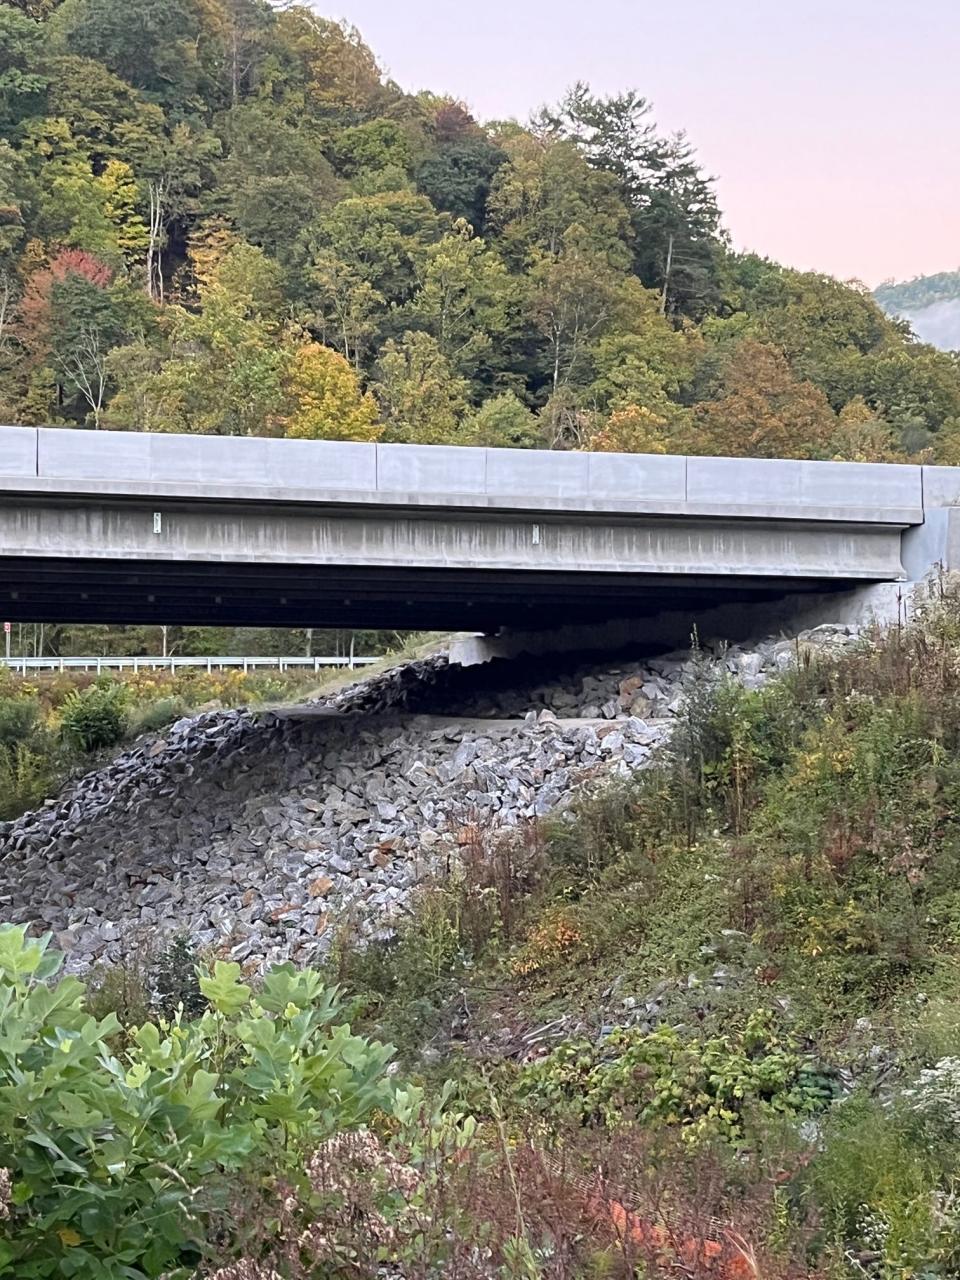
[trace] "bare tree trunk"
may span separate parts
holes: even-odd
[[[162,256],[163,206],[165,191],[165,181],[162,177],[149,184],[149,205],[148,244],[146,268],[148,296],[154,301],[163,302]]]
[[[664,281],[661,295],[660,306],[660,314],[665,316],[667,308],[669,286],[672,269],[674,242],[674,235],[671,233],[668,240],[668,248],[665,268]]]
[[[107,385],[107,354],[101,343],[101,336],[98,330],[84,327],[76,347],[69,352],[58,355],[56,362],[64,374],[73,384],[87,402],[93,415],[95,429],[100,429]]]
[[[6,345],[13,294],[10,278],[5,271],[0,276],[0,351],[4,350]]]
[[[232,103],[235,107],[239,98],[239,40],[236,21],[232,24],[231,43],[231,83]]]

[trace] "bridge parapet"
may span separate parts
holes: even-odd
[[[0,491],[108,496],[240,500],[339,506],[348,504],[457,509],[709,516],[772,520],[826,520],[909,525],[923,522],[925,472],[936,473],[932,483],[940,506],[960,500],[960,469],[908,465],[598,453],[194,436],[0,426]]]

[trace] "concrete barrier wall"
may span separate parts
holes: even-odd
[[[33,429],[2,426],[0,430],[0,476],[20,477],[27,478],[37,476],[37,432]]]
[[[675,514],[721,513],[770,519],[819,518],[905,524],[920,524],[924,507],[960,504],[960,468],[752,459],[600,454],[455,447],[186,436],[41,428],[0,427],[0,489],[16,490],[18,480],[35,478],[34,492],[105,493],[209,498],[252,497],[272,501],[342,502],[355,493],[358,500],[402,505],[551,510],[604,510],[614,514]]]
[[[201,437],[141,433],[97,432],[39,429],[37,449],[38,477],[54,479],[115,480],[128,479],[149,483],[227,483],[260,488],[337,488],[363,490],[376,489],[376,448],[373,444],[326,442],[319,450],[315,442],[294,440],[286,441],[255,438]]]
[[[923,508],[922,468],[912,465],[847,463],[731,458],[711,458],[689,457],[687,462],[687,500],[693,502],[719,500],[747,503],[762,501],[772,505],[800,507],[857,507],[868,511],[895,508]]]
[[[934,466],[923,466],[923,483],[924,505],[932,507],[950,507],[960,505],[960,467]]]

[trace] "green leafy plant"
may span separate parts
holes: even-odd
[[[394,1089],[384,1070],[392,1048],[365,1040],[338,1023],[337,991],[325,989],[317,973],[281,965],[267,974],[257,995],[240,978],[239,966],[220,962],[198,979],[209,1010],[192,1022],[180,1017],[127,1029],[129,1048],[120,1056],[109,1047],[120,1028],[115,1014],[98,1020],[84,1008],[85,985],[72,976],[55,981],[63,959],[44,940],[29,940],[24,927],[2,926],[0,930],[0,1168],[7,1169],[9,1187],[0,1234],[0,1275],[32,1280],[69,1276],[84,1280],[152,1280],[163,1275],[190,1275],[204,1252],[211,1216],[228,1201],[233,1178],[259,1163],[274,1173],[301,1167],[305,1152],[340,1130],[358,1126],[378,1107],[389,1107]]]
[[[518,1099],[543,1115],[574,1116],[579,1122],[614,1127],[631,1120],[682,1125],[692,1139],[712,1132],[733,1140],[741,1136],[745,1110],[755,1106],[799,1116],[823,1107],[833,1094],[827,1077],[777,1034],[768,1013],[756,1011],[739,1034],[701,1040],[684,1038],[669,1026],[650,1032],[619,1027],[599,1043],[573,1041],[562,1045],[546,1058],[522,1070],[517,1087]]]
[[[61,715],[62,734],[69,744],[85,753],[116,746],[123,739],[126,728],[126,696],[122,684],[96,684],[81,692],[75,690],[70,693],[63,704]]]
[[[28,695],[24,696],[0,697],[0,747],[11,747],[28,740],[36,728],[40,712],[40,704],[38,698]]]
[[[23,812],[40,804],[47,793],[51,778],[49,763],[43,755],[30,749],[25,743],[14,746],[0,746],[0,821],[17,817]]]

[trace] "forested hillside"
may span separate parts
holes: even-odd
[[[387,80],[357,32],[298,7],[245,0],[19,0],[0,9],[0,419],[170,431],[884,459],[925,450],[949,460],[960,428],[960,374],[953,358],[916,343],[861,289],[729,252],[712,183],[685,138],[663,134],[639,94],[600,100],[582,85],[530,124],[476,122],[461,103],[425,92],[411,97]]]
[[[906,319],[919,337],[943,350],[956,351],[960,348],[960,270],[919,277],[900,283],[888,280],[875,291],[875,296],[880,304],[890,315]]]
[[[882,305],[890,310],[921,310],[937,303],[960,299],[960,270],[952,272],[943,272],[928,276],[922,276],[903,282],[888,281],[876,289],[875,296]]]

